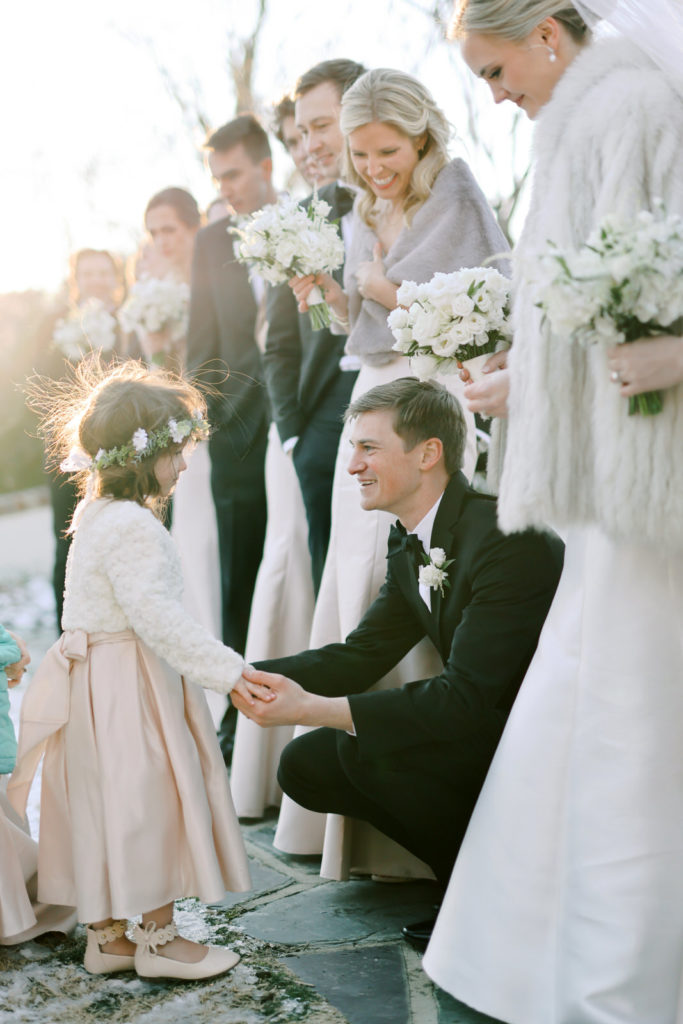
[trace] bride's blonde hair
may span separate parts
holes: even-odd
[[[520,41],[528,37],[535,27],[546,18],[553,17],[565,27],[575,41],[579,43],[585,42],[590,33],[588,27],[576,8],[565,0],[456,0],[455,8],[448,34],[451,39],[461,38],[470,34],[482,34],[498,36],[514,41]]]
[[[354,168],[351,158],[348,137],[354,130],[373,122],[388,124],[414,143],[419,159],[413,171],[404,202],[405,223],[410,223],[413,215],[429,196],[433,184],[439,172],[449,160],[448,151],[451,129],[447,119],[427,89],[415,78],[399,70],[382,68],[369,71],[362,75],[342,96],[340,127],[346,139],[343,157],[343,175],[345,179],[362,190],[358,202],[358,213],[367,224],[374,228],[376,218],[374,211],[376,197]]]

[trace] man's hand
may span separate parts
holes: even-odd
[[[251,693],[255,695],[254,683],[270,695],[268,701],[260,697],[253,704],[243,697],[241,692],[233,690],[230,696],[235,707],[249,718],[264,727],[280,725],[291,725],[322,726],[352,731],[353,725],[349,704],[345,697],[329,698],[309,693],[293,680],[281,675],[261,671],[248,667],[243,671],[243,678],[248,685]]]

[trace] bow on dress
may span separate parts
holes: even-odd
[[[86,660],[88,649],[88,634],[81,629],[64,632],[46,654],[24,696],[21,707],[19,736],[16,767],[7,785],[7,797],[17,813],[24,817],[31,785],[49,737],[65,725],[69,717],[70,701],[70,679],[71,663],[75,661],[82,662]]]

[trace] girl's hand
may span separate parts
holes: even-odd
[[[384,269],[382,245],[378,241],[373,248],[373,260],[359,263],[356,272],[359,293],[361,297],[371,299],[392,310],[396,307],[396,297],[398,289],[386,276]]]
[[[615,384],[620,385],[620,394],[627,397],[642,393],[670,388],[683,381],[683,336],[663,335],[613,346],[607,352],[607,363],[611,379]]]
[[[5,666],[4,670],[7,676],[8,687],[13,687],[20,683],[26,667],[30,663],[31,659],[27,648],[23,640],[16,635],[8,631],[19,647],[21,656],[20,660],[10,665]]]
[[[276,698],[274,692],[266,686],[252,681],[243,675],[235,684],[231,692],[231,698],[234,693],[243,699],[243,701],[251,706],[255,706],[255,699],[266,703]]]
[[[299,312],[303,313],[307,312],[309,308],[306,300],[315,284],[319,287],[325,300],[338,316],[342,319],[346,317],[347,309],[347,298],[341,287],[330,274],[324,273],[293,277],[288,283],[298,303]]]

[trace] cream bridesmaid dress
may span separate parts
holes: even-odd
[[[276,426],[271,424],[266,457],[266,488],[269,511],[263,557],[255,585],[245,654],[247,661],[278,657],[296,653],[308,647],[314,603],[314,598],[306,516],[298,480],[291,456],[284,453]],[[276,777],[281,751],[293,736],[294,728],[286,725],[265,730],[240,714],[238,718],[231,772],[231,786],[236,809],[240,817],[261,818],[268,806],[280,806],[282,794]]]

